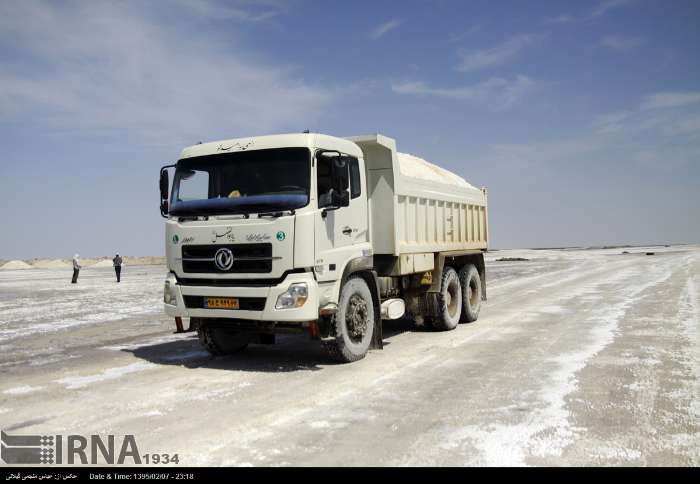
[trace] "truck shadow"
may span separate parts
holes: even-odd
[[[395,320],[387,320],[383,321],[383,340],[385,346],[391,344],[391,338],[407,332],[433,332],[424,326],[417,326],[414,320],[406,317]]]
[[[132,354],[136,357],[158,365],[170,365],[193,369],[202,368],[235,371],[267,372],[274,373],[302,371],[318,371],[326,367],[340,364],[331,359],[326,355],[318,341],[314,341],[303,335],[278,335],[275,345],[250,344],[244,351],[234,355],[218,357],[211,356],[199,343],[197,336],[193,333],[191,337],[165,342],[146,344],[133,348],[125,348],[121,350]],[[383,327],[383,343],[385,348],[389,346],[393,337],[406,332],[426,331],[416,327],[412,320],[405,319],[393,321],[385,321]]]

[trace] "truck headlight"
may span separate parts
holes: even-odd
[[[306,302],[308,295],[308,288],[306,283],[295,283],[290,285],[286,292],[279,295],[276,302],[275,309],[285,309],[301,307]]]
[[[176,305],[177,299],[175,291],[175,287],[172,285],[170,280],[166,280],[164,287],[164,294],[163,299],[165,304]]]

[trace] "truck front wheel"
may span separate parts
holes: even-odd
[[[446,266],[443,271],[441,282],[440,291],[435,296],[433,307],[432,324],[435,329],[443,331],[455,329],[459,322],[462,311],[462,290],[460,286],[460,281],[457,273],[452,267]]]
[[[467,264],[460,269],[459,278],[462,290],[462,309],[461,322],[472,322],[477,320],[480,310],[482,294],[481,281],[477,268],[472,264]]]
[[[341,362],[352,362],[362,359],[366,354],[369,348],[374,330],[375,315],[371,292],[367,284],[361,277],[356,276],[349,278],[342,287],[336,314],[332,317],[331,332],[332,339],[322,342],[326,352],[334,359]]]
[[[203,347],[210,353],[216,356],[233,354],[244,350],[247,346],[250,340],[250,335],[229,329],[220,327],[210,326],[201,321],[197,328],[199,340]]]

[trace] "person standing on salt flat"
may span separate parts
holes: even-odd
[[[79,254],[75,254],[75,255],[72,261],[73,263],[73,272],[72,283],[77,283],[79,273],[81,266],[79,260]]]
[[[122,259],[118,252],[113,259],[113,264],[115,271],[118,284],[120,281],[121,268],[122,264]]]

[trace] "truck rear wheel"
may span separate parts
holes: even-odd
[[[482,294],[481,281],[477,268],[472,264],[467,264],[460,269],[459,278],[462,290],[462,313],[460,322],[472,322],[477,320],[480,310]]]
[[[331,334],[335,338],[323,342],[324,349],[334,359],[341,362],[352,362],[364,358],[370,346],[374,330],[375,315],[371,292],[367,284],[361,277],[355,276],[348,279],[342,288],[338,304],[338,310],[331,320]]]
[[[457,273],[452,267],[446,266],[443,271],[441,282],[440,291],[435,295],[436,303],[433,307],[432,325],[435,329],[443,331],[451,330],[457,327],[462,313],[462,290],[460,286],[460,281]]]
[[[250,340],[250,335],[248,334],[225,328],[219,327],[213,327],[205,323],[201,320],[197,329],[199,340],[203,347],[210,353],[216,356],[233,354],[244,350],[247,346]]]

